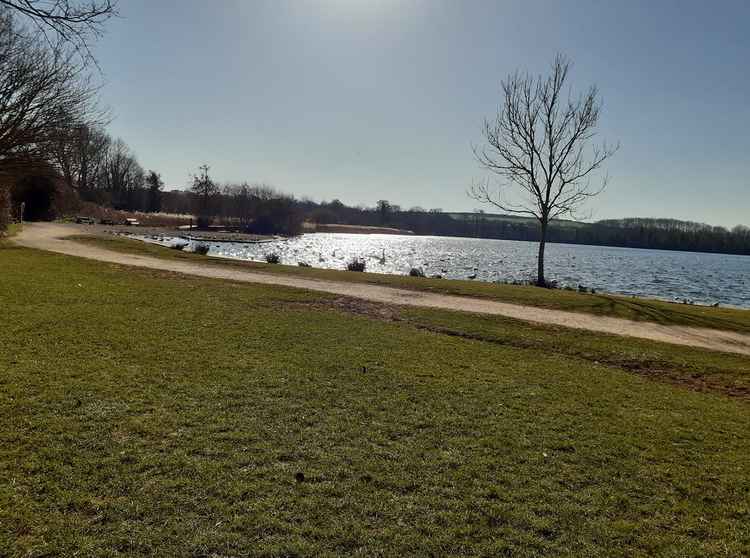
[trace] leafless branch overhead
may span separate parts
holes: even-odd
[[[117,15],[117,0],[0,0],[0,6],[12,14],[23,16],[46,40],[48,44],[57,48],[64,44],[70,46],[87,61],[92,61],[91,43],[102,35],[104,24],[112,17]]]

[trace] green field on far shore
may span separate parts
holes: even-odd
[[[199,278],[119,266],[22,248],[0,242],[0,384],[0,556],[505,556],[742,556],[750,553],[750,359],[741,356],[446,311],[379,306],[323,293]]]

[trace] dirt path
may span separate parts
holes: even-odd
[[[204,266],[197,263],[172,261],[151,257],[120,253],[60,238],[87,231],[68,225],[40,223],[25,226],[15,240],[18,244],[28,247],[118,264],[170,271],[196,276],[284,286],[327,292],[381,303],[436,308],[510,317],[528,321],[660,341],[674,344],[701,347],[721,351],[750,355],[750,336],[733,332],[683,326],[666,326],[648,322],[636,322],[622,319],[525,306],[474,298],[413,291],[382,286],[302,278],[213,266]]]

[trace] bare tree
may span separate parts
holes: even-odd
[[[380,224],[382,225],[386,225],[394,211],[392,206],[388,200],[377,200],[375,210],[379,216]]]
[[[149,170],[145,181],[148,192],[147,211],[152,212],[157,212],[161,211],[161,197],[164,184],[160,174],[153,170]]]
[[[215,210],[214,203],[216,198],[220,192],[218,185],[209,177],[209,166],[204,164],[199,169],[201,174],[193,176],[193,184],[190,190],[194,196],[196,205],[197,223],[199,228],[205,228],[209,225]]]
[[[72,60],[72,55],[59,51],[47,49],[19,31],[10,14],[0,12],[0,164],[6,169],[15,161],[21,162],[36,157],[45,158],[49,142],[71,128],[87,122],[96,121],[101,115],[96,106],[97,87],[92,86],[82,66]]]
[[[71,128],[97,119],[99,112],[96,106],[96,87],[91,85],[82,62],[74,60],[75,54],[49,48],[19,27],[10,11],[0,7],[0,188],[9,188],[20,173],[38,172],[47,175],[52,169],[47,160],[54,142],[66,135]]]
[[[81,197],[88,201],[95,201],[100,185],[100,179],[104,174],[105,164],[112,139],[102,128],[94,125],[82,124],[60,131],[50,143],[49,148],[51,157],[69,188],[78,192]]]
[[[108,146],[103,168],[103,173],[100,179],[100,187],[107,191],[111,198],[112,205],[119,209],[133,210],[143,205],[137,198],[144,189],[145,175],[134,154],[123,140],[118,138]]]
[[[603,164],[619,148],[592,144],[601,109],[597,86],[592,86],[583,94],[575,96],[566,88],[571,62],[561,54],[553,62],[550,75],[534,77],[518,72],[509,75],[502,83],[503,103],[495,119],[485,120],[483,128],[484,144],[473,149],[478,162],[487,170],[500,177],[501,183],[495,187],[489,180],[473,183],[468,194],[478,201],[492,205],[505,212],[537,218],[540,225],[540,239],[538,256],[537,285],[546,286],[544,270],[544,254],[548,227],[551,220],[566,215],[575,217],[575,212],[587,199],[600,193],[606,185],[606,176],[596,185],[592,185],[592,179]],[[515,187],[516,199],[507,197],[503,191],[509,187]]]
[[[227,200],[231,200],[225,204],[225,211],[228,217],[236,219],[243,228],[248,226],[252,220],[254,207],[252,193],[252,189],[246,181],[241,184],[229,184],[225,186],[224,195]]]
[[[104,23],[117,14],[117,0],[0,0],[0,7],[26,18],[38,32],[42,35],[49,45],[69,45],[86,60],[93,60],[90,48],[92,41],[99,38],[103,32]]]
[[[0,183],[0,237],[2,237],[11,221],[11,200],[10,185]]]

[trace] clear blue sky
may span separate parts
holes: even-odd
[[[668,216],[725,225],[750,224],[750,44],[750,2],[662,1],[479,1],[311,0],[294,2],[237,0],[120,0],[121,18],[112,22],[96,49],[106,81],[101,98],[117,116],[109,129],[133,147],[144,167],[160,171],[169,187],[186,187],[189,174],[205,161],[218,181],[266,182],[298,196],[371,205],[383,198],[402,205],[470,211],[479,205],[465,196],[466,185],[481,174],[469,147],[480,140],[481,119],[496,112],[500,79],[515,69],[544,72],[557,51],[574,60],[573,85],[582,88],[596,82],[605,101],[599,136],[623,145],[607,168],[611,179],[608,190],[590,205],[595,219],[625,216]]]

